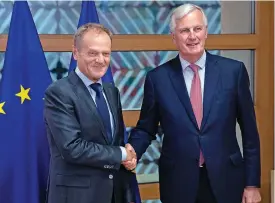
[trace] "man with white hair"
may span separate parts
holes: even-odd
[[[159,166],[160,195],[162,203],[257,203],[262,200],[259,192],[260,182],[260,145],[253,103],[250,91],[248,74],[244,64],[238,61],[210,54],[205,49],[205,43],[207,36],[207,19],[202,9],[196,5],[186,4],[179,7],[172,13],[170,25],[172,39],[179,51],[178,56],[149,72],[146,77],[144,89],[144,97],[139,120],[136,127],[132,130],[129,142],[133,147],[139,159],[155,137],[158,124],[162,126],[164,137]],[[236,138],[236,121],[238,121],[242,132],[243,157]]]

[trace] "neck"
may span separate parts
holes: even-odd
[[[199,60],[202,56],[204,52],[200,53],[196,55],[187,55],[180,52],[180,56],[185,60],[192,64],[193,64]]]

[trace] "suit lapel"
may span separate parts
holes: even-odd
[[[205,73],[204,95],[203,100],[203,118],[201,128],[202,130],[205,125],[210,112],[211,108],[213,104],[213,98],[215,94],[219,77],[219,69],[217,64],[215,63],[217,62],[216,57],[212,55],[207,52],[206,60]]]
[[[187,113],[191,120],[197,128],[199,128],[198,127],[195,116],[193,112],[192,106],[190,100],[186,86],[184,78],[180,61],[179,56],[176,57],[176,58],[171,61],[171,70],[169,76],[175,90],[181,102],[185,108]]]
[[[117,101],[115,101],[115,97],[116,98],[114,94],[115,94],[114,89],[112,86],[111,88],[109,84],[103,84],[103,87],[106,98],[108,102],[109,106],[113,119],[114,122],[113,127],[114,131],[113,129],[113,142],[115,141],[116,137],[115,137],[117,134],[117,128],[118,130],[117,125],[118,124],[117,117],[118,119],[117,112],[117,107],[116,105]]]
[[[98,123],[99,126],[104,136],[105,141],[108,143],[109,143],[107,137],[106,131],[104,127],[104,125],[98,113],[95,103],[92,98],[87,88],[80,78],[78,77],[74,71],[72,71],[69,76],[69,79],[74,86],[76,95],[78,96],[79,100],[79,102],[84,102],[89,108],[90,109],[93,116]]]

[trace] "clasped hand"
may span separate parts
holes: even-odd
[[[127,151],[127,156],[126,160],[122,162],[122,163],[127,170],[131,170],[131,171],[135,169],[137,164],[137,158],[136,153],[133,147],[129,144],[129,143],[125,145],[126,153]]]

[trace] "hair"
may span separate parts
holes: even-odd
[[[74,36],[74,45],[76,48],[80,48],[80,42],[82,41],[83,37],[87,32],[91,30],[96,33],[98,34],[105,33],[109,36],[112,41],[112,32],[107,28],[100,24],[94,23],[88,23],[79,27],[76,32]]]
[[[176,20],[178,20],[184,17],[188,14],[195,10],[199,10],[203,15],[203,20],[206,27],[207,25],[207,19],[205,14],[202,8],[196,5],[192,4],[184,4],[178,7],[172,12],[170,20],[170,32],[174,32],[175,30],[176,24]]]

